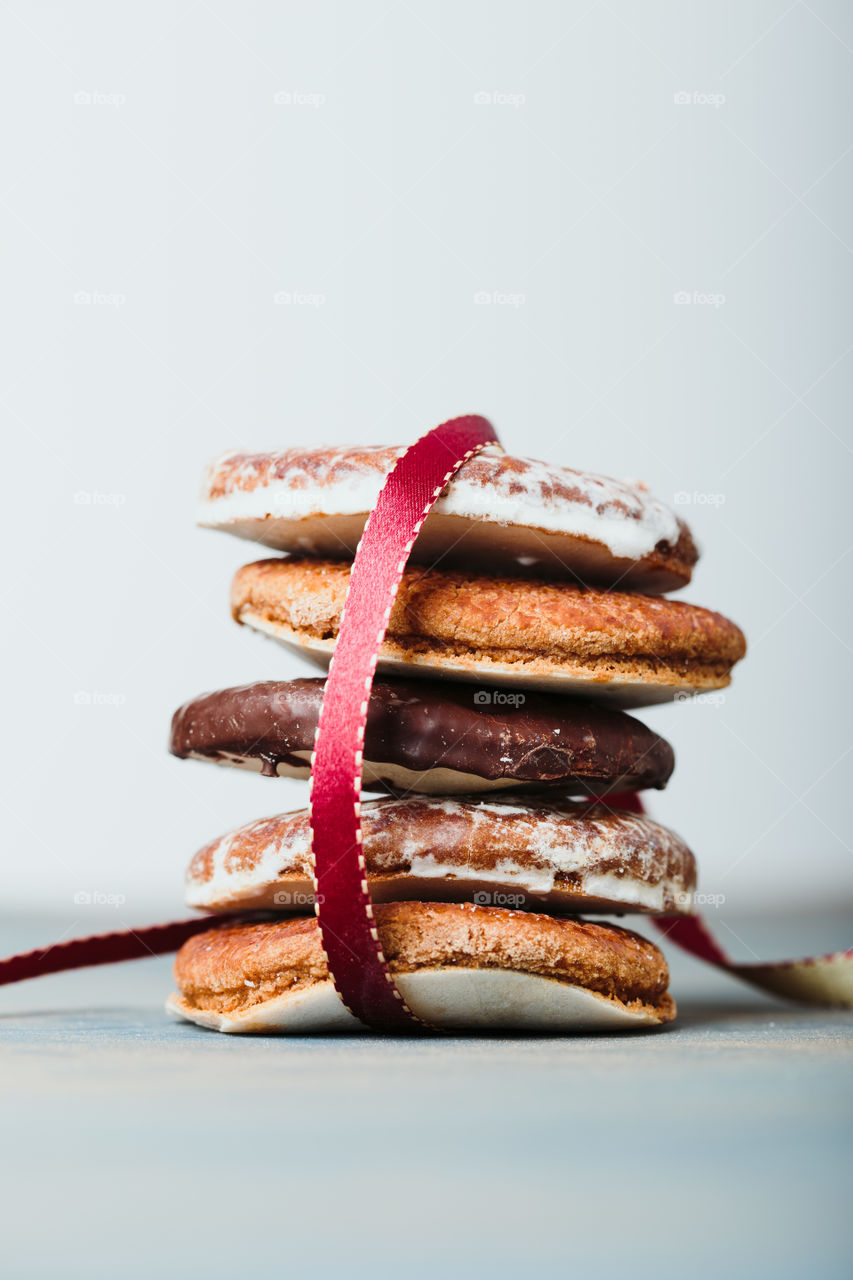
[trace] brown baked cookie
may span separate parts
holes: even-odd
[[[623,712],[533,692],[521,693],[425,680],[377,680],[372,687],[364,746],[363,777],[367,790],[447,794],[514,789],[557,788],[567,796],[664,787],[674,767],[674,754],[666,741]],[[200,759],[257,770],[269,776],[307,777],[324,690],[323,679],[301,679],[288,682],[263,682],[203,695],[187,702],[173,716],[169,750],[178,757]]]
[[[678,835],[645,816],[567,801],[554,803],[541,799],[410,798],[380,800],[361,805],[363,848],[371,897],[376,902],[409,900],[456,901],[568,913],[689,913],[696,882],[695,858]],[[314,906],[309,815],[305,810],[253,821],[206,845],[193,858],[187,873],[186,892],[188,905],[207,911],[281,910],[305,913]]]
[[[740,628],[719,614],[684,602],[545,581],[481,576],[411,567],[406,568],[377,667],[381,674],[441,676],[477,682],[486,686],[550,690],[625,707],[646,705],[728,686],[731,668],[745,654],[745,640]],[[257,562],[239,569],[232,584],[231,603],[235,619],[292,646],[308,657],[326,663],[334,649],[349,577],[349,563],[288,557]]]
[[[407,902],[377,906],[376,923],[383,950],[403,996],[415,1014],[433,1025],[450,1029],[517,1029],[561,1032],[629,1029],[669,1022],[675,1015],[675,1005],[667,992],[668,968],[659,948],[632,932],[613,926],[470,905]],[[221,1031],[297,1033],[363,1029],[338,998],[330,979],[316,918],[303,918],[219,927],[189,939],[178,953],[174,969],[178,989],[166,1007],[186,1019]]]
[[[687,585],[698,554],[687,526],[639,485],[505,454],[499,447],[489,447],[465,463],[449,483],[427,518],[413,550],[414,561],[564,579],[656,593]],[[272,549],[330,557],[352,557],[385,478],[404,449],[380,446],[297,449],[268,453],[229,453],[213,462],[204,479],[197,522],[260,542]]]

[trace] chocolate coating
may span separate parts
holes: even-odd
[[[486,690],[474,686],[391,679],[374,682],[368,715],[364,751],[365,762],[393,765],[419,775],[439,767],[505,785],[529,788],[558,786],[570,794],[597,794],[614,789],[664,788],[674,768],[674,754],[670,744],[628,714],[557,696]],[[184,704],[173,717],[169,750],[178,757],[199,756],[226,763],[235,758],[263,761],[263,772],[274,777],[280,763],[308,775],[307,753],[312,750],[325,682],[320,678],[250,684],[203,695]],[[399,791],[390,779],[378,779],[369,789]],[[405,788],[418,790],[417,782]]]

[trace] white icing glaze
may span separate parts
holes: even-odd
[[[420,801],[449,820],[461,820],[470,825],[471,839],[477,839],[477,828],[491,825],[496,817],[513,816],[526,819],[525,848],[517,857],[509,849],[493,869],[445,862],[434,853],[423,854],[422,844],[405,823],[407,800],[378,800],[362,804],[362,819],[369,819],[370,811],[380,806],[385,814],[401,812],[400,833],[392,856],[409,864],[409,871],[397,873],[407,881],[445,878],[516,890],[535,896],[561,891],[556,877],[561,873],[580,877],[575,893],[593,899],[600,898],[624,905],[629,910],[662,911],[667,901],[677,901],[682,911],[690,910],[692,886],[679,876],[660,876],[660,855],[685,848],[679,836],[649,818],[625,812],[603,822],[587,815],[578,821],[549,807],[548,801],[531,797],[522,805],[500,799],[471,806],[450,797]],[[222,837],[212,848],[212,873],[208,879],[187,878],[187,904],[201,909],[217,904],[234,906],[276,887],[287,893],[300,895],[298,902],[278,905],[310,908],[311,885],[301,869],[309,864],[310,848],[305,828],[293,830],[288,839],[269,837],[252,867],[227,866],[230,853],[239,851],[242,835],[257,825],[251,823]],[[627,846],[639,863],[638,874],[603,873],[595,868]],[[376,873],[393,869],[394,862],[384,867],[379,852],[371,854]]]
[[[660,540],[674,545],[680,533],[677,518],[670,509],[639,488],[611,478],[524,459],[524,472],[499,472],[487,488],[469,478],[472,473],[463,466],[432,509],[434,514],[505,525],[529,526],[552,533],[592,539],[606,546],[613,556],[637,560],[651,553]],[[372,510],[386,473],[380,463],[355,467],[332,483],[318,481],[313,473],[294,462],[288,465],[287,477],[210,498],[210,485],[219,468],[238,453],[219,458],[210,466],[197,512],[198,524],[221,529],[237,521],[274,519],[299,520],[314,516],[353,516]],[[236,479],[250,483],[260,470],[249,462],[234,471]],[[572,486],[580,495],[578,499],[554,496],[554,483]],[[346,457],[350,449],[326,449],[330,460]],[[482,459],[500,458],[501,451],[490,447],[481,453]],[[362,451],[387,456],[386,450]],[[404,449],[393,450],[399,458]]]

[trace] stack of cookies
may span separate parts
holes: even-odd
[[[612,802],[624,792],[665,787],[675,765],[671,746],[625,710],[724,687],[746,646],[740,629],[718,614],[662,595],[689,582],[698,553],[686,525],[639,486],[506,455],[495,446],[464,463],[423,525],[393,609],[368,709],[363,766],[364,788],[381,796],[362,805],[363,851],[382,949],[411,1011],[436,1027],[546,1030],[627,1029],[670,1022],[676,1012],[659,948],[630,930],[584,916],[689,913],[696,880],[694,857],[677,834]],[[252,822],[205,845],[191,861],[186,882],[189,905],[235,918],[189,940],[178,953],[172,1010],[192,1022],[225,1031],[319,1032],[359,1027],[333,989],[314,913],[308,812],[301,810]],[[211,465],[204,483],[199,521],[287,554],[246,565],[234,578],[231,601],[234,619],[323,665],[334,651],[353,556],[368,513],[401,450],[381,447],[228,454]],[[171,751],[178,756],[307,780],[323,692],[322,677],[259,683],[202,695],[180,707],[172,722]]]

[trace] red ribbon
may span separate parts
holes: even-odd
[[[672,916],[656,916],[652,918],[657,928],[667,939],[692,956],[773,995],[807,1004],[843,1007],[853,1007],[853,949],[797,960],[786,960],[767,963],[740,963],[731,961],[699,915]],[[638,793],[620,793],[609,798],[607,803],[613,807],[642,814],[646,811]]]
[[[364,1023],[385,1031],[409,1030],[423,1025],[409,1009],[393,979],[378,936],[365,872],[360,817],[363,744],[370,693],[378,657],[404,570],[424,520],[447,483],[463,463],[487,444],[498,443],[494,430],[483,417],[469,416],[449,421],[425,434],[401,456],[385,481],[356,551],[338,637],[324,692],[311,769],[310,817],[313,843],[316,910],[331,976],[345,1006]]]
[[[0,986],[31,978],[76,968],[112,963],[174,952],[190,937],[223,922],[222,918],[196,917],[188,920],[144,927],[58,942],[47,947],[11,956],[0,960]]]

